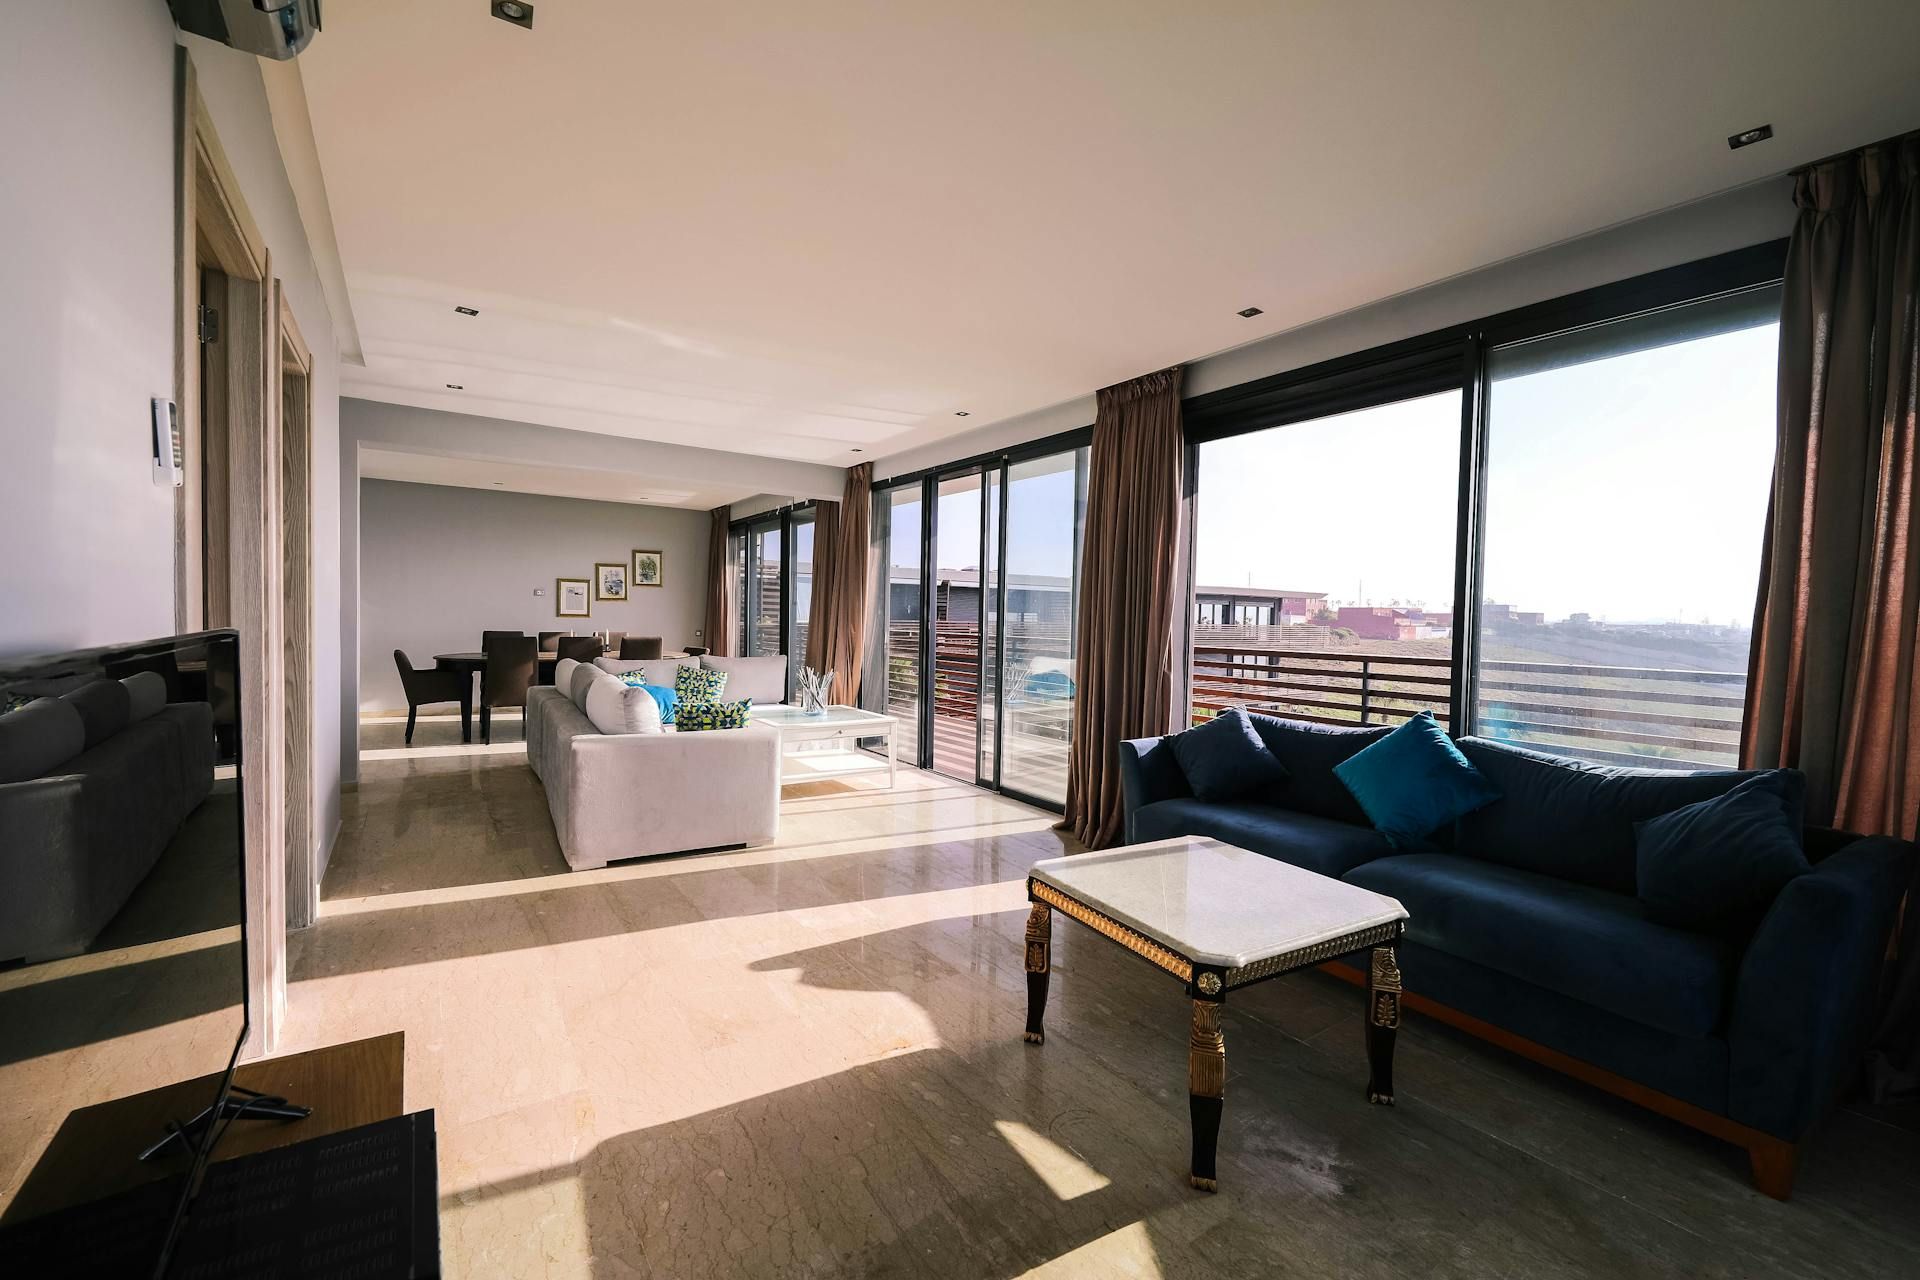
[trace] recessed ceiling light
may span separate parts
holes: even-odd
[[[1771,124],[1763,124],[1727,137],[1728,148],[1735,150],[1769,139],[1774,135]]]
[[[970,416],[970,412],[962,410],[963,411],[955,411],[954,416],[963,417]]]
[[[457,306],[453,309],[459,314],[470,317],[477,316],[479,313],[477,309],[465,306]]]
[[[444,385],[448,388],[446,389],[459,390],[464,390],[463,384],[448,383]]]
[[[492,0],[490,8],[493,16],[528,29],[533,25],[533,5],[525,0]]]
[[[1243,318],[1252,318],[1264,313],[1262,309],[1257,307],[1248,307],[1237,312],[1237,314]]]
[[[495,487],[503,487],[505,482],[498,481],[494,481],[490,483]]]
[[[856,447],[850,448],[850,452],[855,453],[861,453],[865,451],[862,448]]]

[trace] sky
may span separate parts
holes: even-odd
[[[1747,624],[1751,619],[1773,452],[1776,326],[1768,325],[1493,382],[1490,401],[1485,553],[1486,598],[1558,620],[1578,611],[1612,622],[1681,621]],[[1337,603],[1452,605],[1460,393],[1450,392],[1202,445],[1195,568],[1202,586],[1250,585],[1325,592]]]

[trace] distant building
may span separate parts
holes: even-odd
[[[1436,638],[1446,635],[1451,628],[1451,613],[1428,615],[1422,608],[1395,606],[1341,606],[1336,613],[1335,626],[1352,631],[1357,638],[1379,640],[1412,640]]]
[[[1195,621],[1200,624],[1289,626],[1307,623],[1326,607],[1327,595],[1323,592],[1244,587],[1224,587],[1202,586],[1195,589]]]
[[[1008,574],[1005,608],[1009,621],[1071,625],[1075,599],[1070,578],[1060,575]],[[980,572],[975,568],[938,570],[934,580],[934,608],[936,622],[979,622],[982,617]],[[915,569],[894,565],[889,575],[889,617],[896,622],[916,621],[921,615],[921,577]]]

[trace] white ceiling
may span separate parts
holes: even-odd
[[[1712,0],[1529,4],[1501,0],[1160,4],[1124,0],[873,5],[852,0],[675,5],[627,0],[538,0],[532,32],[490,17],[487,0],[328,0],[325,29],[300,61],[366,366],[342,371],[345,395],[774,457],[842,464],[900,451],[1769,175],[1920,123],[1920,5],[1910,0]],[[1765,121],[1774,140],[1732,153],[1725,136]]]
[[[708,510],[749,495],[735,486],[698,487],[679,484],[666,485],[641,474],[554,466],[535,466],[491,460],[364,448],[359,453],[361,477],[548,495],[580,499]]]

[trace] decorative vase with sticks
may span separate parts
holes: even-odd
[[[818,672],[809,667],[804,667],[797,678],[803,713],[810,716],[825,715],[828,693],[834,677],[834,671]]]

